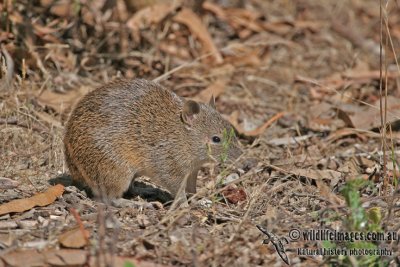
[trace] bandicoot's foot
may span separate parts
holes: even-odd
[[[188,208],[189,206],[188,200],[185,193],[183,192],[182,192],[176,196],[170,208],[170,210],[174,210],[179,207],[180,208]]]

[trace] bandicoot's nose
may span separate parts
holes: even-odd
[[[229,159],[233,161],[234,160],[240,157],[243,153],[243,151],[237,146],[233,146],[235,147],[231,147],[229,151]]]

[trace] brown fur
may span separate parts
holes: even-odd
[[[183,99],[172,92],[153,82],[142,80],[117,80],[93,91],[85,96],[78,104],[67,123],[64,140],[66,160],[73,179],[82,182],[91,188],[96,195],[104,194],[111,199],[121,197],[124,192],[128,190],[131,182],[136,177],[142,175],[148,176],[156,184],[164,187],[175,196],[185,176],[189,175],[186,191],[195,194],[197,173],[202,164],[210,160],[210,155],[218,160],[223,152],[222,143],[216,144],[212,142],[212,136],[217,135],[223,140],[222,133],[224,129],[228,130],[232,128],[210,104],[201,104]],[[236,159],[241,153],[237,146],[237,141],[235,137],[227,150],[229,159]]]

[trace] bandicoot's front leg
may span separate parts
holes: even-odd
[[[195,194],[196,192],[197,178],[198,172],[199,170],[197,169],[193,171],[192,171],[189,176],[187,181],[186,188],[186,193],[191,194]]]

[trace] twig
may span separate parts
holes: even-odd
[[[267,121],[260,127],[251,131],[243,131],[243,134],[247,136],[258,136],[262,133],[268,128],[276,121],[286,114],[284,113],[286,112],[279,112],[277,113]]]
[[[102,204],[98,205],[98,245],[96,261],[96,266],[100,267],[105,266],[109,267],[110,266],[114,266],[110,263],[111,259],[107,253],[106,250],[106,219],[105,214],[104,207],[103,203]]]
[[[213,53],[208,53],[196,58],[196,59],[190,62],[188,62],[177,67],[176,67],[173,69],[154,79],[152,80],[155,82],[159,82],[166,79],[172,74],[186,67],[193,65],[199,61],[205,58],[209,57],[213,55]]]
[[[383,111],[383,86],[382,65],[382,61],[383,31],[383,25],[382,8],[383,10],[382,4],[382,0],[380,0],[380,69],[379,92],[380,94],[379,105],[381,125],[381,136],[382,134],[381,144],[383,152],[383,174],[384,178],[383,183],[383,194],[386,194],[387,185],[388,183],[387,178],[387,174],[386,143],[386,126],[387,104],[387,97],[385,97],[385,114]],[[387,68],[385,68],[385,80],[387,86]],[[385,66],[387,66],[387,53],[385,53]],[[387,45],[387,34],[386,38],[385,49]],[[384,90],[387,92],[387,89]]]
[[[89,235],[85,228],[83,224],[80,216],[76,210],[76,209],[72,207],[69,209],[72,214],[74,217],[80,229],[81,233],[83,236],[87,245],[89,242]]]
[[[13,125],[29,129],[39,132],[39,133],[46,132],[49,130],[36,124],[33,124],[29,125],[26,123],[18,121],[16,118],[12,118],[6,119],[0,118],[0,124]]]

